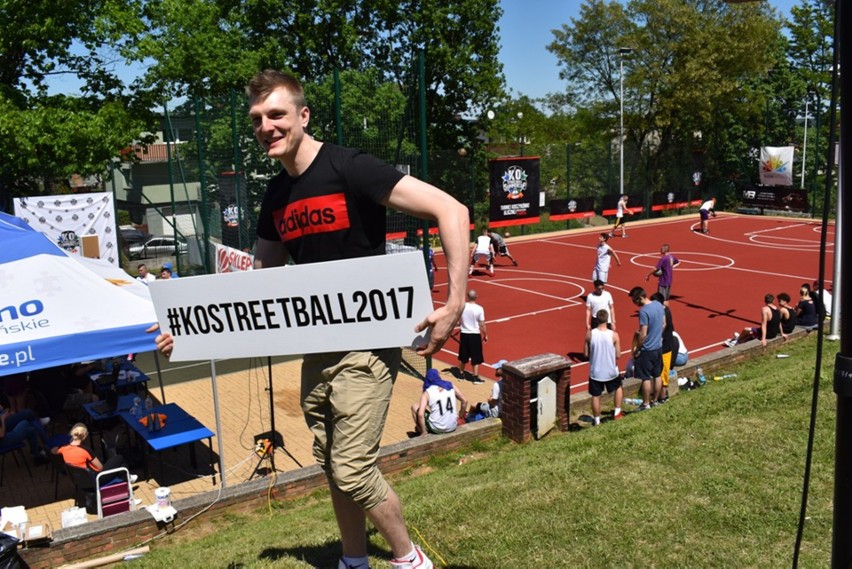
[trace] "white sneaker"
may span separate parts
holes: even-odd
[[[131,484],[135,484],[136,483],[138,479],[138,475],[134,474],[133,473],[130,477],[130,482]]]
[[[494,270],[493,266],[490,266],[488,270],[489,270],[489,273],[492,277],[494,274]]]
[[[51,418],[49,417],[44,417],[39,419],[42,425],[44,426],[48,425],[51,421]]]
[[[468,268],[470,269],[469,270],[468,274],[469,276],[472,275],[473,271],[473,266],[472,266]]]
[[[413,561],[401,561],[395,559],[391,561],[391,567],[395,569],[434,569],[434,566],[430,559],[424,554],[419,546],[415,546],[415,552],[416,556]]]

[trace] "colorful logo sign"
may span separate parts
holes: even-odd
[[[502,177],[502,185],[508,199],[522,199],[527,188],[527,175],[526,170],[518,166],[512,165],[504,173]]]

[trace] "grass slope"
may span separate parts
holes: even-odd
[[[811,337],[783,349],[791,357],[778,360],[771,354],[730,370],[739,377],[711,383],[699,390],[680,394],[661,407],[579,432],[550,434],[540,441],[521,446],[503,440],[434,458],[427,466],[393,481],[402,498],[412,537],[426,549],[438,567],[789,567],[795,539],[807,437],[816,339]],[[325,492],[307,499],[277,504],[253,515],[231,516],[188,528],[154,544],[151,554],[132,564],[136,567],[335,567],[339,553],[338,532]],[[834,455],[834,397],[830,384],[837,346],[826,341],[808,513],[800,567],[827,567],[830,562]],[[387,566],[388,548],[376,532],[371,533],[372,566]]]

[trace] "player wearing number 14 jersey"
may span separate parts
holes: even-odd
[[[415,434],[420,435],[427,433],[437,434],[448,433],[455,431],[459,418],[463,417],[467,408],[467,401],[464,395],[451,382],[441,379],[438,371],[430,368],[427,372],[423,387],[423,392],[418,403],[412,405],[412,413],[415,423]]]

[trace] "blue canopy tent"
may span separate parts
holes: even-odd
[[[22,220],[0,212],[0,376],[77,362],[153,350],[153,336],[145,331],[157,320],[151,301],[128,290],[137,284],[125,274],[125,282],[99,275],[71,257],[41,233],[32,229]]]

